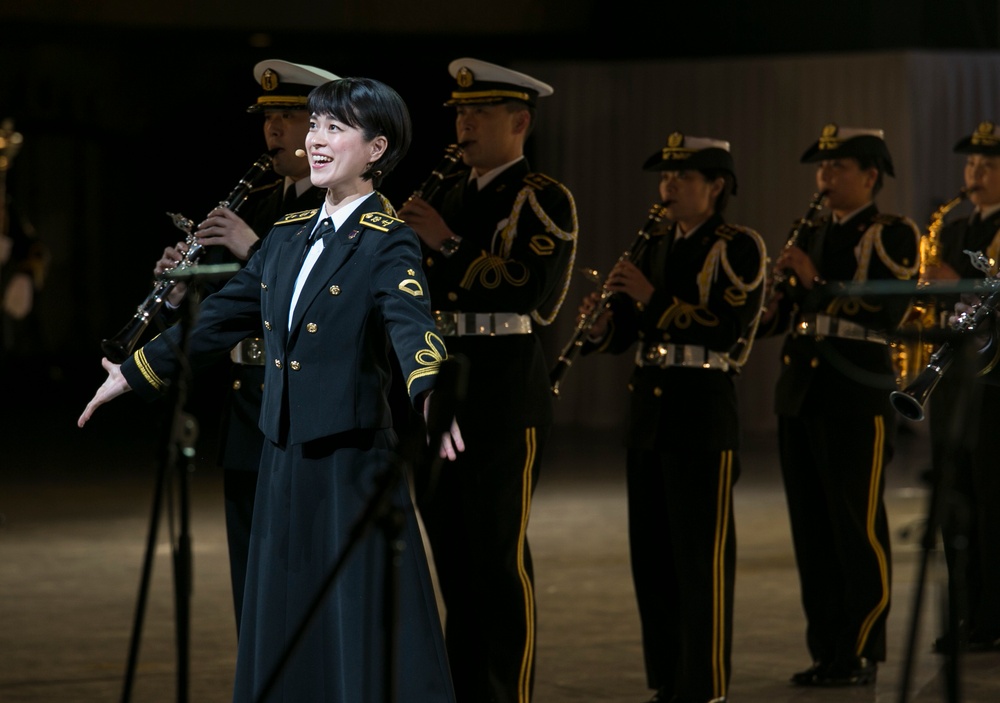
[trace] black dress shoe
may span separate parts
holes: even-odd
[[[877,663],[861,656],[852,660],[832,663],[824,673],[817,676],[816,685],[828,687],[857,686],[875,684],[877,673]]]
[[[990,636],[985,636],[974,633],[970,635],[967,645],[968,652],[991,652],[1000,651],[1000,638],[994,638]]]
[[[825,674],[828,665],[822,662],[814,662],[812,666],[805,670],[794,673],[790,679],[790,683],[797,686],[817,686],[819,677]]]

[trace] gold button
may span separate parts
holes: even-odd
[[[279,369],[283,368],[282,367],[282,364],[280,360],[281,359],[275,359],[274,362],[275,366]]]
[[[627,383],[627,388],[630,392],[634,391],[634,387],[633,384],[629,383],[628,385]]]
[[[260,384],[260,391],[263,392],[264,390],[264,383]]]
[[[820,364],[820,362],[818,358],[812,358],[810,362],[810,366],[813,368],[817,368]]]
[[[318,325],[314,323],[310,322],[306,326],[307,331],[310,333],[314,333],[318,331]]]
[[[301,364],[297,361],[294,360],[290,362],[290,368],[294,371],[299,371]]]
[[[663,395],[663,390],[659,387],[654,387],[653,392],[654,396],[659,397]]]
[[[434,265],[434,262],[433,258],[429,257],[425,260],[425,266],[430,267]]]
[[[458,300],[458,295],[454,292],[449,292],[447,296],[449,300],[450,301],[454,302]]]
[[[269,331],[272,329],[272,326],[270,322],[269,321],[265,321],[264,324],[265,329]]]
[[[789,355],[784,355],[783,358],[783,364],[787,366],[791,364],[791,359]]]
[[[338,285],[334,285],[329,288],[329,290],[330,294],[336,296],[340,294],[341,290],[339,286]]]
[[[236,381],[235,379],[232,385],[233,390],[239,390],[241,387],[241,381],[237,379]]]
[[[267,291],[268,289],[267,283],[261,282],[261,286],[262,290]]]
[[[643,311],[645,307],[644,303],[640,302],[641,301],[636,301],[635,304],[636,309],[641,312]]]

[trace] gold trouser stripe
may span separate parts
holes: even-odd
[[[721,453],[719,468],[713,574],[713,618],[712,661],[714,698],[726,696],[725,664],[726,584],[725,558],[732,494],[732,475],[733,453],[731,449]]]
[[[530,427],[525,431],[526,455],[522,478],[522,508],[520,532],[518,537],[517,564],[522,586],[525,605],[526,629],[526,637],[519,680],[519,703],[526,703],[530,701],[531,685],[531,673],[535,640],[534,626],[535,618],[534,592],[530,577],[525,567],[524,550],[530,511],[532,487],[532,472],[536,455],[536,428]]]
[[[868,614],[859,633],[856,648],[857,657],[861,655],[872,627],[888,605],[890,594],[889,590],[887,561],[884,549],[878,539],[875,530],[880,500],[879,487],[883,471],[883,460],[885,436],[884,416],[875,416],[875,433],[869,491],[866,525],[869,542],[878,561],[882,586],[882,596],[875,608]]]

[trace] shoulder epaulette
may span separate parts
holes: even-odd
[[[284,216],[274,223],[274,226],[282,225],[304,221],[310,219],[318,212],[318,208],[314,209],[290,213]]]
[[[885,213],[877,213],[873,219],[872,222],[876,224],[889,225],[901,224],[908,223],[906,218],[900,215]]]
[[[534,173],[528,173],[524,178],[524,183],[538,190],[543,190],[554,185],[559,185],[559,182],[552,178],[542,173],[532,172]]]
[[[388,232],[404,224],[404,221],[400,219],[381,212],[370,212],[362,215],[360,219],[360,224],[377,231]]]
[[[283,179],[279,179],[267,184],[262,185],[254,188],[249,191],[250,194],[255,194],[275,189],[276,188],[283,183]]]
[[[745,230],[739,226],[725,223],[718,226],[715,231],[716,235],[730,241],[738,234],[745,232]]]

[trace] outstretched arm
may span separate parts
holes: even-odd
[[[101,364],[108,373],[108,377],[99,388],[84,410],[78,420],[78,427],[82,428],[90,418],[97,407],[131,390],[121,372],[119,364],[114,364],[104,357]]]

